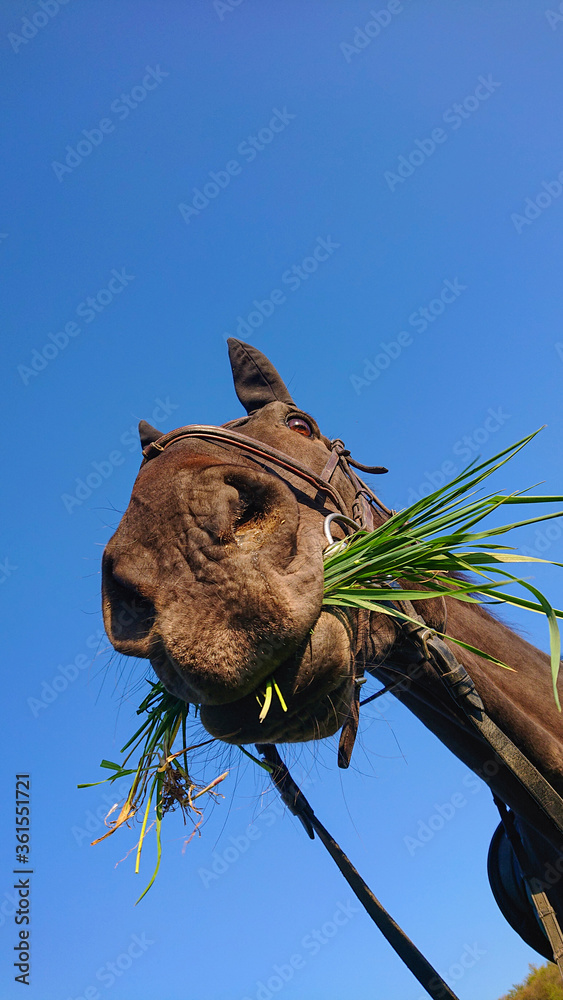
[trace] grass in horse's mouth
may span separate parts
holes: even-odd
[[[404,510],[393,515],[373,532],[359,531],[324,550],[324,605],[364,608],[408,621],[409,617],[387,602],[394,600],[421,600],[444,596],[475,603],[506,603],[545,614],[549,622],[553,687],[556,704],[560,708],[556,685],[561,651],[557,619],[563,617],[532,584],[509,573],[504,567],[515,562],[548,563],[552,561],[516,555],[508,547],[489,541],[514,528],[563,515],[562,511],[475,532],[470,529],[503,504],[550,503],[563,501],[563,497],[492,494],[467,502],[477,488],[489,475],[507,462],[536,435],[537,431],[479,465],[472,464],[453,481]],[[193,804],[202,795],[216,796],[215,787],[227,777],[228,770],[200,788],[189,775],[187,754],[197,748],[186,746],[186,721],[190,705],[171,696],[160,682],[151,684],[151,691],[136,711],[146,719],[121,752],[130,751],[120,765],[103,759],[101,766],[112,771],[109,782],[133,775],[130,791],[116,819],[109,822],[108,832],[94,844],[104,839],[144,810],[136,857],[137,873],[151,805],[154,796],[158,864],[140,900],[155,880],[161,857],[161,827],[163,815],[179,806],[186,822],[188,815],[194,821],[193,838],[202,821],[202,811]],[[246,506],[234,528],[236,543],[249,549],[257,545],[266,524],[276,524],[276,517]],[[288,709],[274,675],[269,676],[261,699],[259,690],[255,692],[260,722],[264,721],[276,695],[284,712]],[[533,599],[498,591],[508,584],[521,584]],[[446,635],[449,639],[502,667],[507,666],[493,656]],[[425,589],[401,589],[398,578]],[[470,582],[450,575],[460,572],[478,577]],[[128,768],[126,764],[137,750],[139,757],[136,767]],[[263,767],[267,767],[241,746],[240,750]],[[172,752],[175,741],[181,737],[182,749]],[[211,738],[197,747],[215,741]]]
[[[482,482],[507,462],[537,435],[536,431],[479,465],[473,462],[450,483],[388,519],[372,532],[361,531],[325,549],[325,603],[366,609],[390,615],[401,621],[412,620],[397,608],[380,602],[398,600],[424,600],[440,597],[451,597],[470,603],[502,603],[528,609],[546,616],[549,626],[553,693],[557,708],[561,711],[557,689],[561,647],[557,618],[563,618],[563,612],[553,607],[540,591],[526,580],[514,576],[505,568],[512,563],[537,563],[562,564],[514,553],[512,547],[490,541],[516,528],[563,515],[560,511],[478,531],[470,530],[499,507],[506,505],[561,503],[563,496],[530,496],[521,491],[508,495],[492,493],[468,502]],[[510,669],[500,660],[449,635],[444,635],[451,641],[500,666]],[[529,594],[522,597],[499,589],[517,583]],[[419,585],[422,589],[404,589],[396,582],[400,579]],[[459,579],[451,574],[473,574],[473,580]]]
[[[258,694],[256,694],[256,699],[261,709],[259,716],[259,722],[262,723],[266,718],[271,705],[274,692],[277,696],[283,711],[288,712],[287,706],[279,687],[276,681],[271,677],[267,678],[263,704]]]
[[[214,742],[212,738],[191,747],[187,747],[186,726],[189,705],[166,692],[161,682],[150,683],[151,690],[137,710],[137,714],[146,716],[143,723],[122,749],[121,754],[129,752],[120,765],[103,759],[100,766],[114,772],[105,781],[112,783],[118,779],[134,775],[130,790],[116,818],[107,822],[117,806],[112,808],[106,817],[107,833],[92,843],[97,844],[136,817],[144,806],[143,817],[136,855],[135,873],[139,871],[140,859],[144,838],[148,832],[147,825],[151,803],[155,796],[155,820],[157,840],[157,863],[152,878],[137,902],[144,896],[154,881],[160,864],[161,850],[161,824],[164,815],[179,806],[186,822],[188,814],[193,819],[194,829],[188,841],[195,835],[202,821],[202,811],[193,803],[204,794],[216,795],[214,788],[227,777],[228,770],[203,787],[199,787],[189,774],[187,753]],[[181,730],[182,749],[172,752],[173,746]],[[136,750],[138,757],[137,764],[130,768],[126,766]],[[104,782],[78,785],[79,788],[90,787]]]

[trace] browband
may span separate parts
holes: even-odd
[[[182,439],[195,438],[232,445],[249,454],[274,463],[287,471],[296,475],[327,494],[342,513],[346,514],[347,508],[340,494],[328,480],[341,457],[334,446],[342,442],[333,442],[333,450],[323,472],[327,471],[328,479],[313,472],[295,459],[265,444],[231,429],[209,425],[187,425],[187,426],[173,430],[147,445],[143,452],[143,464],[156,457],[170,445]]]

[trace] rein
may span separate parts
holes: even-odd
[[[271,778],[285,805],[301,822],[311,839],[316,833],[360,902],[383,935],[411,972],[434,1000],[460,1000],[378,900],[345,853],[316,816],[311,806],[294,780],[273,744],[257,744],[256,749],[261,753],[271,772]]]
[[[320,503],[319,494],[324,494],[323,507],[328,498],[338,509],[325,517],[325,535],[331,542],[330,525],[334,520],[354,529],[373,530],[376,524],[375,507],[389,517],[392,513],[357,475],[351,466],[375,474],[386,473],[386,468],[365,466],[354,461],[340,439],[330,441],[330,456],[321,473],[317,474],[293,458],[265,444],[229,428],[210,425],[188,425],[165,434],[143,448],[143,465],[180,440],[195,439],[209,441],[220,447],[237,448],[259,464],[270,463],[303,480],[318,490],[316,501]],[[563,836],[563,799],[532,763],[489,717],[472,680],[446,644],[425,622],[409,601],[390,601],[415,621],[400,623],[401,634],[412,643],[412,663],[426,662],[434,668],[454,701],[496,756],[518,780],[528,796],[547,818],[559,836]],[[299,818],[311,839],[317,834],[362,904],[402,960],[434,1000],[459,1000],[456,996],[378,901],[345,854],[316,816],[303,794],[295,783],[273,744],[256,744],[269,766],[272,780],[287,807]],[[338,765],[344,768],[349,766],[359,723],[360,689],[365,681],[366,653],[370,613],[360,608],[355,614],[354,687],[347,718],[342,727],[338,752]],[[546,901],[537,899],[531,894],[563,977],[563,936],[555,915]],[[341,469],[355,489],[351,518],[340,494],[330,481],[337,467]],[[510,823],[506,820],[505,825],[517,859],[522,854],[521,845],[515,841]],[[399,685],[399,680],[364,701],[368,701]]]

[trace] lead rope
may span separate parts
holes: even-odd
[[[273,744],[257,744],[256,748],[271,769],[271,778],[284,803],[291,812],[299,818],[310,838],[316,833],[341,872],[353,892],[388,942],[433,1000],[460,1000],[447,984],[403,931],[375,896],[338,844],[318,819],[309,803],[297,785]]]

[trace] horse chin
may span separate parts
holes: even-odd
[[[159,642],[154,648],[151,662],[159,678],[170,693],[185,701],[199,704],[201,721],[210,734],[228,743],[277,742],[295,742],[322,738],[336,733],[345,719],[352,694],[353,680],[353,660],[351,654],[349,629],[344,619],[329,611],[322,611],[314,628],[293,654],[249,685],[245,684],[227,700],[223,696],[215,698],[211,690],[202,698],[190,684],[189,676]],[[259,720],[269,680],[274,682],[270,706],[263,721]]]
[[[346,719],[352,693],[353,681],[347,676],[338,686],[323,696],[316,697],[297,708],[292,702],[285,713],[279,704],[272,704],[262,724],[259,720],[259,709],[255,694],[225,706],[202,706],[200,710],[201,721],[211,735],[227,743],[236,744],[267,743],[289,743],[320,739],[334,735]]]

